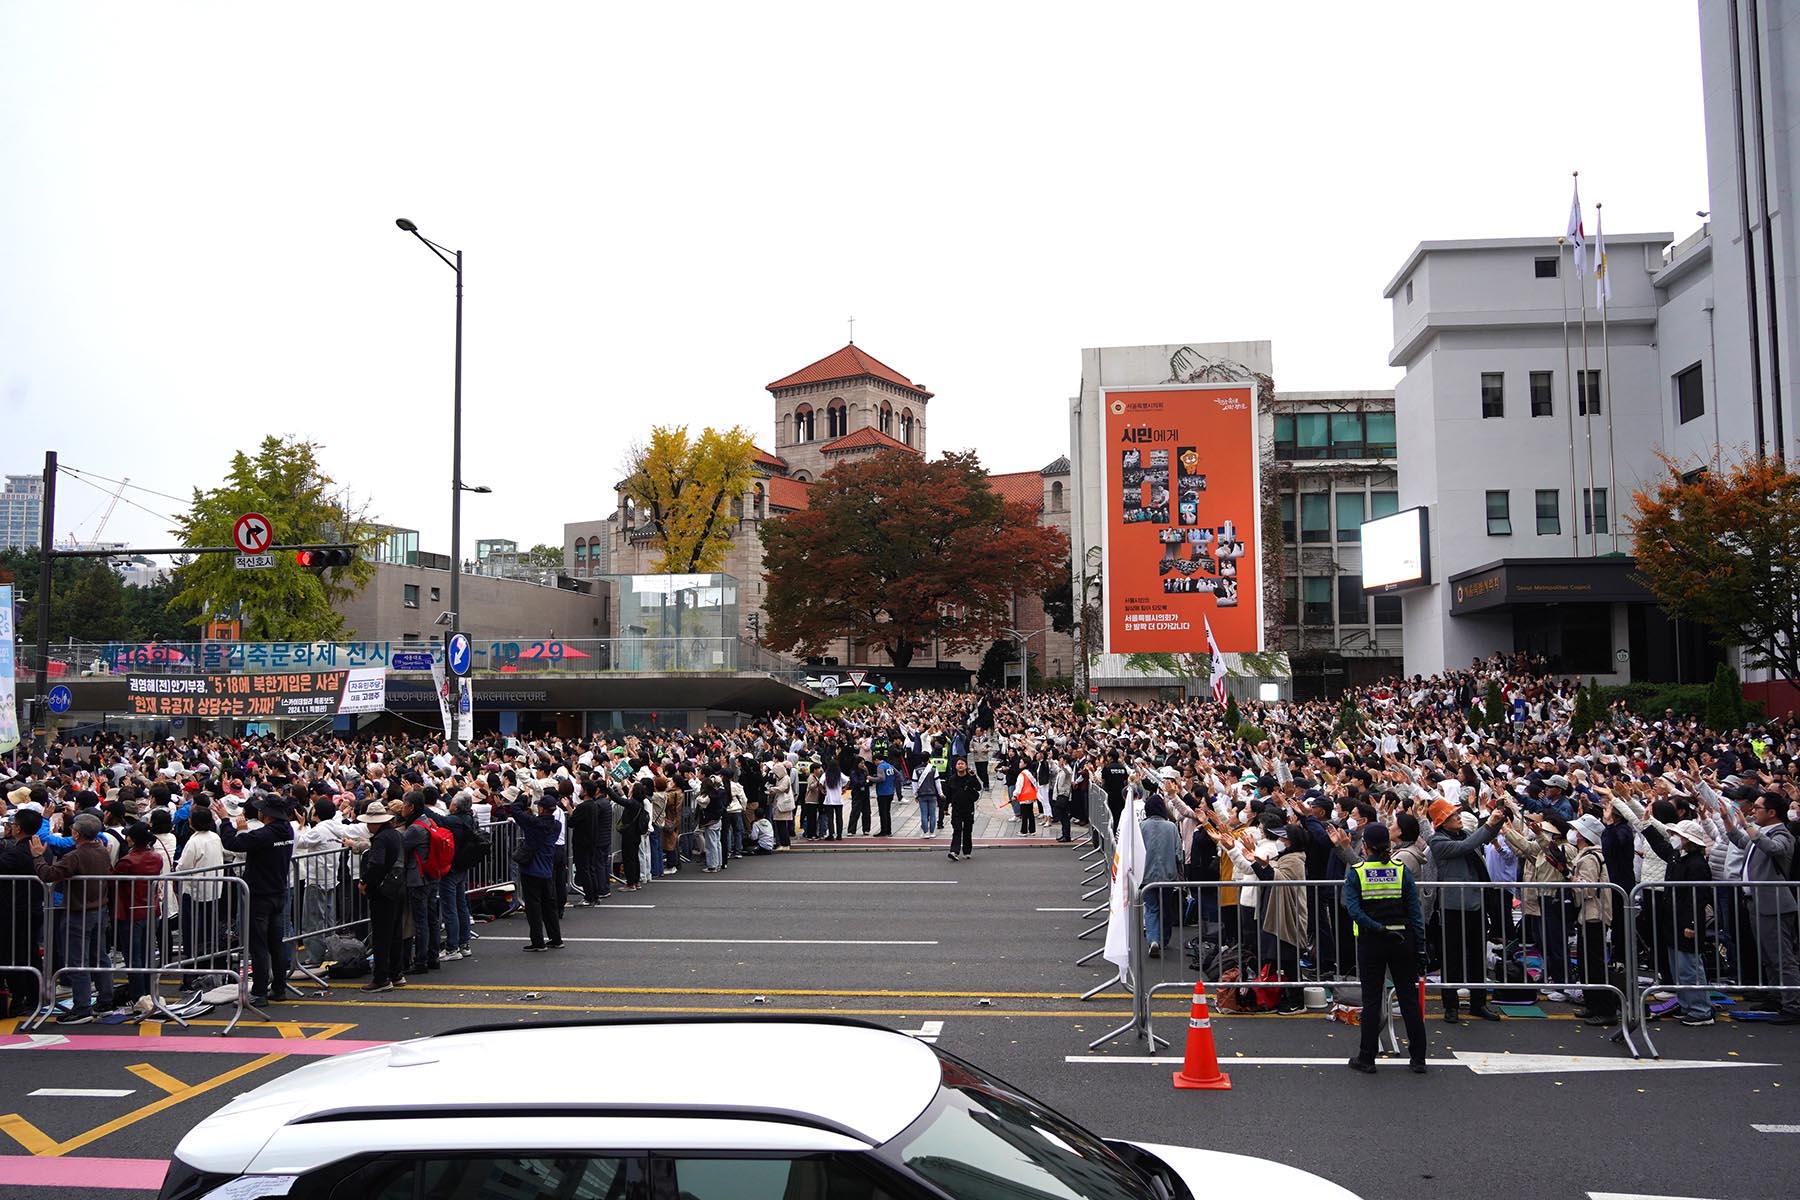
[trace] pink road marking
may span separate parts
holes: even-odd
[[[62,1042],[39,1043],[30,1035],[0,1035],[0,1050],[97,1051],[133,1052],[149,1055],[168,1053],[212,1053],[258,1055],[272,1053],[302,1056],[333,1056],[392,1044],[386,1041],[341,1039],[277,1038],[258,1036],[227,1038],[211,1036],[144,1037],[132,1035],[89,1035],[71,1034]]]
[[[0,1186],[137,1190],[153,1192],[160,1190],[169,1161],[165,1159],[116,1159],[93,1157],[40,1157],[14,1154],[0,1156]]]

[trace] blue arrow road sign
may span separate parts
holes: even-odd
[[[447,640],[447,667],[454,676],[468,676],[471,668],[471,642],[469,636],[459,632],[451,634]]]
[[[47,698],[48,706],[52,712],[59,713],[67,712],[72,706],[73,697],[70,689],[65,686],[59,685],[50,689]]]

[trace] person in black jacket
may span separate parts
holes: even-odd
[[[438,882],[424,878],[423,868],[430,846],[430,832],[435,823],[426,812],[426,796],[422,789],[413,789],[403,794],[397,802],[401,834],[406,852],[405,859],[411,922],[408,969],[419,975],[439,968],[441,906]]]
[[[215,801],[214,813],[220,820],[220,836],[224,849],[245,854],[244,877],[249,890],[248,945],[253,979],[250,1003],[256,1006],[289,999],[293,994],[287,985],[289,950],[285,938],[294,832],[285,802],[275,795],[265,795],[251,802],[235,820],[229,820],[222,802]],[[252,828],[248,818],[254,814],[258,823]]]
[[[451,870],[437,883],[444,930],[443,962],[472,957],[473,918],[468,893],[469,873],[481,864],[485,856],[474,816],[472,799],[465,790],[453,796],[448,814],[438,819],[438,823],[451,832],[455,847]]]
[[[35,961],[36,951],[33,929],[33,910],[43,904],[43,889],[25,880],[0,881],[0,964],[26,964]],[[16,809],[6,815],[4,840],[0,840],[0,878],[36,875],[28,844],[42,824],[41,814],[28,809]],[[36,1009],[38,998],[37,978],[28,970],[0,970],[0,1016],[11,1016]]]
[[[613,804],[603,783],[594,776],[584,774],[577,788],[579,801],[569,815],[568,830],[574,861],[576,884],[583,896],[582,905],[591,907],[610,895],[610,853]]]
[[[941,782],[940,787],[948,802],[952,838],[949,859],[954,860],[972,858],[972,834],[976,804],[982,792],[979,776],[971,770],[966,757],[958,756],[954,761],[949,776]]]
[[[405,939],[404,927],[408,916],[403,859],[405,852],[401,834],[391,826],[392,816],[379,799],[368,805],[361,818],[370,835],[370,844],[362,857],[359,887],[368,901],[370,914],[370,937],[373,959],[371,980],[360,989],[366,992],[384,992],[406,984],[401,957]]]
[[[629,892],[638,890],[641,885],[641,862],[639,847],[650,818],[645,804],[655,787],[649,778],[639,778],[632,783],[630,792],[616,804],[615,826],[622,852],[621,858],[622,890]]]
[[[536,798],[534,811],[521,799],[507,812],[519,829],[522,842],[520,869],[530,940],[525,951],[560,949],[564,945],[560,930],[560,911],[555,898],[553,878],[557,863],[556,842],[563,828],[556,816],[558,801],[555,791],[548,791]]]

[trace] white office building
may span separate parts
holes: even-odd
[[[39,546],[42,532],[43,478],[35,475],[6,475],[4,489],[0,494],[0,549],[30,549]]]
[[[1400,507],[1429,510],[1431,584],[1404,593],[1404,664],[1408,674],[1454,669],[1497,650],[1531,650],[1548,656],[1555,668],[1612,682],[1706,678],[1714,663],[1704,635],[1668,621],[1634,576],[1630,542],[1631,494],[1665,479],[1664,453],[1692,470],[1744,453],[1792,456],[1800,447],[1794,354],[1800,352],[1795,233],[1789,217],[1800,160],[1800,94],[1785,81],[1800,61],[1800,0],[1729,0],[1703,0],[1700,6],[1711,220],[1676,245],[1672,233],[1606,234],[1611,293],[1603,332],[1591,277],[1576,280],[1570,251],[1554,236],[1421,242],[1384,290],[1392,308],[1391,364],[1406,369],[1396,391]],[[1590,206],[1586,221],[1591,259],[1596,219]]]

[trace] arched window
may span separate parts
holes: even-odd
[[[848,433],[848,417],[846,405],[842,398],[834,398],[829,402],[827,411],[828,423],[827,437],[833,439],[843,436]]]
[[[766,495],[764,485],[759,483],[754,486],[753,493],[753,514],[756,519],[763,519],[766,515]]]
[[[743,501],[741,496],[733,496],[730,502],[730,511],[733,519],[742,519],[744,515],[744,508]]]
[[[903,409],[900,417],[901,429],[900,440],[907,446],[913,446],[914,419],[910,409]]]
[[[806,483],[810,482],[810,476],[808,472],[802,470],[794,473],[792,477],[796,482]]]
[[[893,434],[893,410],[890,402],[882,401],[879,416],[879,431],[891,437]]]
[[[578,538],[574,547],[574,555],[576,570],[580,571],[585,566],[588,550],[586,539]]]
[[[794,417],[795,443],[805,443],[814,440],[814,412],[810,404],[801,404],[795,411]]]
[[[1064,505],[1064,492],[1063,485],[1060,481],[1052,482],[1050,493],[1050,507],[1053,512],[1063,511]]]

